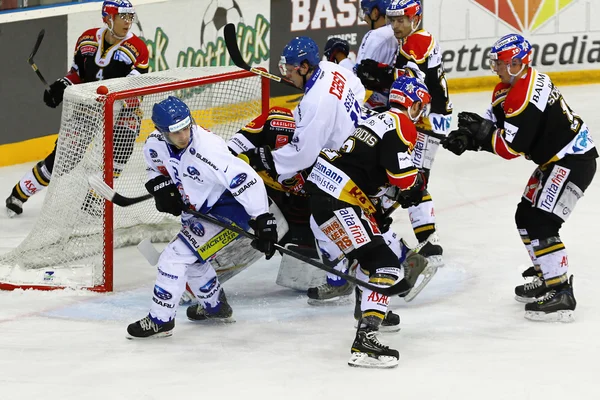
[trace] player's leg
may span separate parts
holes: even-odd
[[[184,291],[187,279],[188,266],[195,264],[197,260],[196,256],[180,238],[175,238],[163,251],[160,256],[157,267],[157,277],[155,285],[149,315],[129,325],[127,329],[129,339],[159,338],[170,336],[175,325],[175,317],[180,298]]]
[[[202,263],[198,262],[191,265],[188,270],[188,284],[198,301],[197,305],[192,305],[188,307],[186,313],[189,320],[201,322],[206,321],[231,322],[235,322],[232,317],[233,311],[229,304],[216,272],[210,262]]]
[[[53,169],[56,152],[56,146],[57,142],[55,142],[52,152],[43,160],[39,162],[28,173],[27,172],[13,188],[10,195],[6,200],[7,213],[10,218],[19,215],[23,212],[23,205],[30,197],[39,192],[48,186],[50,181]]]
[[[539,264],[547,291],[542,298],[536,302],[525,304],[525,317],[534,320],[569,322],[573,320],[576,303],[572,285],[573,277],[568,277],[568,257],[566,249],[558,233],[562,225],[568,218],[590,183],[596,171],[596,160],[582,160],[574,157],[561,160],[554,165],[549,167],[544,173],[542,188],[535,200],[535,207],[531,207],[531,214],[527,228],[536,261]]]

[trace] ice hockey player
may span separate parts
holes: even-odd
[[[390,286],[402,280],[406,286],[407,293],[414,284],[414,280],[404,277],[399,260],[400,255],[387,245],[383,237],[377,215],[376,202],[391,184],[399,189],[396,199],[403,207],[419,204],[426,186],[425,175],[413,164],[410,154],[416,140],[417,133],[413,121],[417,121],[430,100],[426,86],[414,77],[402,76],[392,84],[390,94],[391,110],[374,116],[361,123],[338,151],[326,149],[322,151],[308,177],[306,188],[310,195],[312,215],[320,231],[336,244],[339,252],[359,262],[357,277],[374,285],[383,287]],[[396,366],[398,362],[398,351],[381,344],[376,335],[387,311],[389,301],[387,297],[363,288],[362,293],[358,292],[355,316],[360,319],[349,362],[353,366],[387,368]]]
[[[51,84],[49,90],[44,91],[43,99],[48,107],[55,108],[61,104],[65,89],[71,85],[115,78],[133,76],[146,73],[148,69],[148,48],[141,39],[130,31],[135,18],[135,11],[129,0],[104,0],[102,7],[102,19],[105,24],[104,28],[95,28],[87,30],[77,39],[73,64],[67,75]],[[23,204],[33,195],[41,191],[49,184],[54,166],[57,141],[51,153],[43,160],[37,163],[14,187],[11,194],[5,201],[9,218],[23,213]],[[133,98],[121,110],[116,120],[114,131],[114,152],[115,176],[119,174],[132,152],[135,138],[138,134],[141,124],[140,112]]]
[[[365,34],[361,42],[357,55],[355,69],[364,60],[372,60],[375,64],[394,65],[398,49],[398,42],[391,27],[386,20],[386,10],[392,0],[361,0],[360,4],[362,19],[370,26],[370,30]],[[374,91],[365,103],[365,107],[378,111],[386,111],[389,107],[388,100],[391,81],[386,87],[369,87],[369,89]]]
[[[230,153],[224,140],[195,124],[187,105],[178,98],[171,96],[153,106],[152,119],[156,129],[148,138],[143,149],[149,177],[146,187],[154,197],[157,210],[181,217],[182,227],[180,232],[161,254],[158,263],[158,272],[149,315],[127,327],[128,338],[152,338],[170,336],[175,324],[176,309],[187,282],[200,303],[187,308],[187,318],[193,321],[217,320],[230,321],[232,310],[210,261],[211,257],[237,238],[237,234],[194,217],[185,209],[192,209],[244,228],[252,227],[258,238],[251,244],[258,250],[264,253],[268,260],[274,253],[277,240],[277,221],[270,212],[267,194],[258,174],[243,161]]]
[[[328,61],[333,62],[351,71],[353,71],[355,63],[348,57],[349,55],[350,49],[348,41],[338,37],[333,37],[328,40],[325,45],[323,53],[327,60]]]
[[[570,108],[561,93],[548,76],[539,72],[531,66],[532,47],[524,37],[518,34],[508,34],[497,41],[490,50],[490,66],[500,79],[493,92],[491,104],[484,118],[472,112],[461,112],[458,116],[458,130],[452,131],[444,142],[443,146],[458,155],[467,150],[484,150],[498,155],[505,159],[512,159],[522,155],[538,165],[529,179],[515,215],[516,226],[534,265],[523,274],[538,278],[532,283],[520,286],[515,289],[518,300],[525,302],[525,317],[532,320],[557,321],[567,322],[573,320],[576,303],[573,292],[572,277],[568,278],[568,263],[567,252],[559,234],[560,229],[593,179],[595,173],[598,154],[587,126],[579,115]]]
[[[273,177],[279,177],[279,180],[287,179],[312,166],[323,148],[339,149],[358,124],[364,118],[361,108],[361,103],[365,95],[365,90],[359,79],[350,71],[334,63],[320,60],[318,46],[310,37],[295,37],[284,48],[280,63],[281,73],[299,88],[304,90],[304,96],[293,112],[296,128],[291,142],[273,151],[267,146],[260,146],[242,154],[256,171],[265,171]],[[351,295],[353,286],[348,282],[334,275],[328,275],[326,284],[321,287],[308,289],[309,298],[323,299]],[[340,270],[346,271],[349,262],[332,257],[328,260]]]
[[[435,38],[427,31],[419,28],[422,18],[422,8],[420,0],[394,0],[386,10],[386,17],[400,45],[395,64],[396,68],[412,68],[416,65],[422,76],[432,98],[430,108],[417,123],[418,138],[412,158],[416,166],[424,172],[429,182],[432,165],[440,143],[439,135],[447,135],[450,127],[452,108],[448,92],[445,73],[442,62],[442,52]],[[439,266],[443,265],[442,250],[436,230],[434,204],[430,194],[425,191],[422,203],[408,210],[414,232],[418,242],[419,253],[427,257],[430,263]],[[397,75],[397,70],[391,66],[383,66],[368,60],[364,60],[357,68],[357,73],[367,88],[373,84],[377,87],[389,87]]]

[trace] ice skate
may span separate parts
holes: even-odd
[[[399,355],[398,351],[380,343],[377,337],[377,330],[369,326],[358,328],[355,339],[351,348],[351,356],[348,365],[356,367],[373,368],[395,368],[398,364]]]
[[[11,194],[6,200],[6,202],[7,214],[9,218],[12,218],[23,213],[23,201],[17,197]]]
[[[423,256],[427,259],[431,267],[438,268],[444,266],[443,255],[443,248],[441,247],[439,238],[436,232],[434,232],[424,241],[419,243],[413,250]]]
[[[392,311],[388,309],[383,320],[379,327],[379,331],[383,333],[390,333],[397,332],[401,329],[400,326],[400,316]],[[357,286],[355,289],[355,305],[354,314],[355,322],[354,327],[358,329],[358,324],[362,316],[361,304],[362,292]]]
[[[437,266],[429,262],[429,260],[421,254],[410,251],[402,264],[404,272],[404,278],[409,282],[412,287],[412,289],[406,293],[401,293],[399,296],[404,298],[406,302],[412,301],[425,287],[431,280],[436,273],[438,268]]]
[[[156,323],[149,315],[144,318],[129,325],[127,329],[128,336],[125,336],[129,339],[151,339],[167,337],[171,336],[175,323],[174,319],[165,323]]]
[[[308,304],[313,305],[331,305],[346,304],[351,301],[351,296],[354,286],[355,285],[345,280],[344,283],[340,285],[333,285],[328,282],[316,287],[309,288],[307,292],[308,300]]]
[[[553,288],[549,288],[545,295],[537,301],[525,305],[525,318],[535,321],[552,322],[570,322],[574,321],[574,311],[576,307],[576,301],[573,292],[573,276],[571,276],[568,282],[565,282]]]
[[[524,303],[531,303],[544,296],[549,291],[545,284],[541,271],[538,271],[532,266],[522,273],[523,278],[533,277],[533,281],[515,287],[515,300]]]
[[[232,317],[233,311],[230,305],[228,304],[225,292],[221,290],[217,306],[209,310],[204,307],[199,303],[196,305],[189,306],[186,311],[186,315],[190,321],[198,322],[232,323],[236,320]]]

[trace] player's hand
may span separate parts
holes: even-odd
[[[427,186],[427,180],[425,175],[423,172],[419,171],[415,182],[413,186],[408,189],[403,190],[399,191],[396,200],[404,209],[417,205],[421,203],[422,199],[427,192],[426,190]]]
[[[270,148],[267,146],[261,146],[247,151],[240,154],[238,157],[242,159],[250,165],[254,170],[258,172],[263,171],[267,171],[270,173],[275,173],[275,168],[274,163]]]
[[[278,239],[277,232],[277,223],[275,217],[270,213],[265,213],[249,221],[249,225],[254,231],[257,237],[251,244],[254,248],[264,253],[267,260],[268,260],[275,254],[275,245]]]
[[[389,90],[394,80],[394,68],[386,64],[378,63],[377,61],[369,59],[364,59],[356,68],[356,74],[366,89],[370,90],[379,91]]]
[[[393,220],[390,216],[386,217],[384,216],[384,212],[381,206],[379,206],[373,216],[382,234],[388,232],[393,222]]]
[[[443,139],[441,143],[444,148],[450,151],[459,156],[463,154],[467,150],[477,151],[479,147],[470,131],[463,127],[457,130],[451,131],[445,139]]]
[[[493,122],[482,117],[475,113],[467,112],[462,112],[458,114],[458,125],[459,129],[462,128],[467,130],[476,141],[482,142],[488,138],[495,129],[494,123]]]
[[[169,177],[161,175],[152,179],[145,184],[147,191],[154,196],[156,208],[159,212],[165,212],[177,216],[181,215],[183,208],[184,210],[185,205],[182,200],[181,195],[177,187]]]
[[[48,107],[55,108],[62,102],[64,94],[65,88],[71,84],[67,79],[61,78],[50,85],[50,91],[46,90],[44,92],[43,100]]]

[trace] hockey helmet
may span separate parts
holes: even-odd
[[[348,41],[338,37],[333,37],[328,40],[325,46],[324,51],[324,55],[328,61],[334,61],[335,53],[341,52],[347,57],[349,53],[349,45]]]
[[[293,39],[284,47],[280,61],[279,66],[282,75],[286,75],[286,70],[285,65],[287,64],[299,67],[303,62],[307,62],[310,68],[311,67],[317,66],[320,60],[318,45],[310,37],[302,36]]]
[[[117,15],[124,15],[129,14],[132,16],[130,17],[132,21],[135,15],[135,10],[132,4],[129,0],[104,0],[102,7],[102,19],[106,22],[107,17],[113,18]]]
[[[389,17],[407,16],[411,18],[422,15],[422,6],[420,0],[393,0],[386,10],[386,15]]]
[[[521,60],[524,65],[529,65],[531,61],[532,46],[523,36],[514,33],[506,35],[501,38],[494,44],[489,53],[490,61],[490,66],[493,71],[497,71],[498,63],[501,62],[508,65],[515,59]]]
[[[151,118],[157,130],[168,140],[168,133],[177,132],[190,126],[193,122],[189,108],[183,101],[178,98],[170,95],[168,98],[158,103],[154,104]]]
[[[395,80],[390,89],[389,100],[391,105],[398,104],[408,109],[416,102],[421,102],[422,106],[422,111],[425,110],[431,101],[431,97],[425,84],[416,78],[408,75],[402,75]],[[414,119],[415,121],[418,117]]]
[[[370,15],[373,9],[377,8],[381,16],[386,14],[386,10],[389,6],[392,0],[361,0],[360,4],[362,16],[364,19],[364,15]]]

